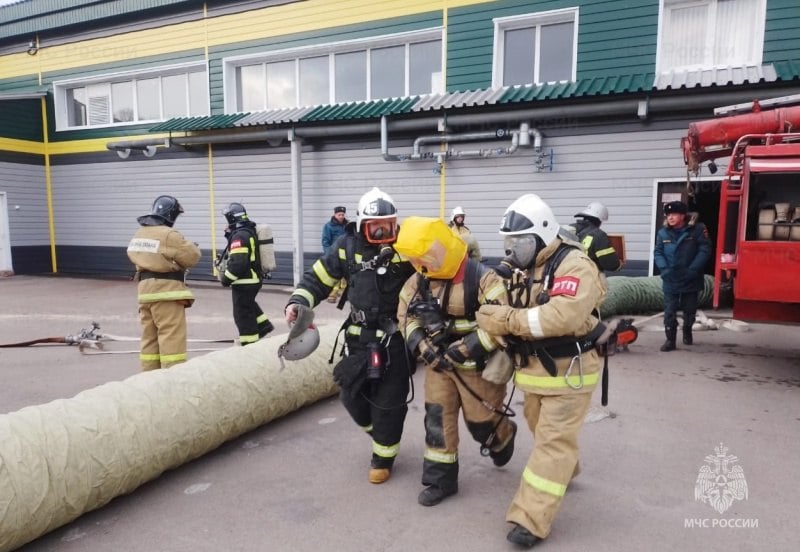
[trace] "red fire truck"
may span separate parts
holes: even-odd
[[[720,307],[720,289],[733,289],[733,315],[734,319],[769,322],[800,322],[800,106],[778,107],[800,102],[800,95],[716,109],[714,113],[748,112],[692,123],[686,136],[681,139],[681,146],[689,174],[699,174],[700,164],[708,160],[711,173],[715,172],[714,159],[730,157],[721,185],[714,274],[713,308]]]

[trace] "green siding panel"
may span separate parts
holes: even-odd
[[[577,68],[577,79],[605,76],[611,74],[635,74],[653,72],[655,62],[658,13],[658,3],[650,0],[626,0],[586,1],[554,0],[534,3],[524,0],[501,0],[494,2],[450,10],[448,20],[448,32],[450,39],[448,50],[448,73],[447,86],[449,91],[491,87],[494,29],[492,18],[520,15],[579,6],[579,26]],[[466,31],[468,40],[461,40],[462,30]]]
[[[0,102],[0,136],[8,138],[34,141],[39,142],[43,141],[41,114],[41,99],[13,100],[4,100]]]

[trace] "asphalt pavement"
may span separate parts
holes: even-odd
[[[664,338],[656,320],[650,322],[630,350],[611,358],[610,409],[599,406],[599,391],[581,436],[581,475],[571,483],[550,537],[534,549],[596,552],[698,550],[727,552],[743,550],[795,551],[797,547],[796,516],[800,470],[800,334],[797,327],[757,324],[695,333],[696,345],[665,354],[657,351]],[[503,519],[533,444],[520,414],[516,453],[507,467],[496,469],[461,427],[459,494],[430,509],[417,505],[424,444],[422,374],[419,370],[399,456],[391,480],[379,486],[367,482],[371,444],[334,397],[319,402],[230,441],[213,452],[169,472],[19,549],[25,552],[128,551],[132,552],[259,551],[307,552],[325,550],[405,552],[411,550],[475,552],[516,550],[504,537],[510,527]],[[110,342],[105,355],[82,355],[76,346],[49,344],[0,350],[0,414],[74,395],[83,390],[138,374],[137,342],[138,326],[133,282],[57,277],[16,276],[0,280],[0,344],[72,335],[96,322],[104,332],[133,340]],[[230,291],[210,284],[192,286],[198,300],[187,313],[191,339],[233,339]],[[700,471],[729,475],[711,461],[720,445],[721,466],[739,466],[747,487],[747,496],[734,498],[721,513],[695,497]],[[283,332],[282,310],[291,289],[267,285],[258,302]],[[336,323],[343,315],[326,302],[317,309],[317,321]],[[231,343],[191,343],[193,349],[229,347]],[[521,393],[515,392],[511,407],[522,414]],[[718,489],[724,497],[726,477],[716,477]]]

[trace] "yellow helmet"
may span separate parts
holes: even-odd
[[[455,276],[467,255],[467,244],[459,237],[455,235],[441,219],[415,216],[411,216],[405,219],[400,229],[394,249],[411,263],[418,272],[423,272],[429,277],[435,279],[450,279]]]

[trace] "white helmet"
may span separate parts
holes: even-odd
[[[294,361],[303,359],[307,357],[316,350],[320,343],[320,336],[319,331],[315,325],[311,325],[304,331],[296,337],[288,339],[285,343],[281,344],[278,350],[278,356],[284,359]]]
[[[451,222],[454,221],[457,216],[465,216],[465,212],[461,206],[456,206],[456,207],[452,209],[450,218]]]
[[[375,186],[360,198],[356,215],[356,229],[360,232],[363,227],[365,236],[370,243],[390,243],[395,241],[397,236],[397,212],[394,202],[390,196]],[[383,223],[374,224],[374,232],[369,223],[369,221],[386,221],[390,223],[389,227],[383,227]]]
[[[580,212],[574,215],[574,217],[591,217],[604,222],[608,220],[608,210],[605,205],[599,202],[591,202],[587,207]]]
[[[538,235],[547,247],[556,239],[560,228],[551,209],[537,194],[525,194],[512,203],[504,213],[499,234],[509,236],[532,234]]]

